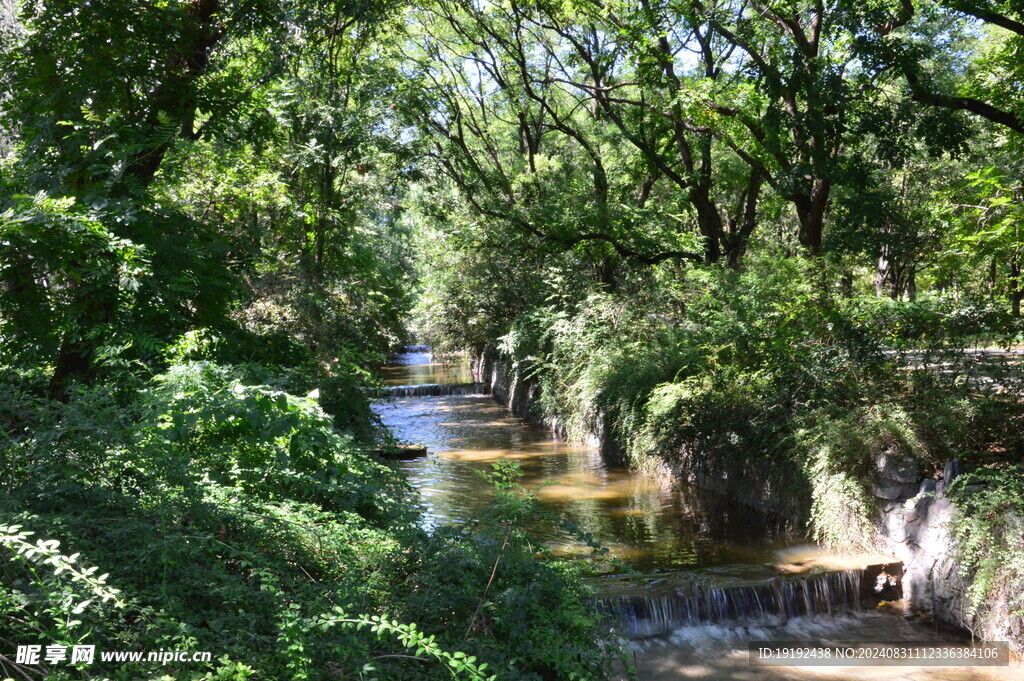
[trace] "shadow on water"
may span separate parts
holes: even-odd
[[[746,648],[748,640],[806,638],[909,641],[951,640],[949,632],[937,633],[918,623],[860,608],[859,567],[889,561],[884,557],[831,555],[801,538],[780,534],[784,523],[722,497],[690,487],[665,485],[657,479],[605,462],[596,450],[556,440],[548,431],[510,416],[505,408],[484,395],[448,394],[378,399],[373,409],[400,440],[428,448],[428,457],[400,464],[421,496],[428,526],[470,520],[481,515],[492,491],[481,475],[502,457],[519,462],[524,487],[535,491],[544,507],[569,520],[642,575],[620,575],[607,564],[598,568],[607,574],[593,579],[599,606],[624,634],[633,636],[641,680],[716,679],[737,681],[751,679],[941,679],[956,680],[1021,679],[1018,668],[913,668],[751,667]],[[471,382],[468,364],[434,362],[427,348],[417,348],[383,369],[386,385],[463,384]],[[556,527],[531,528],[561,556],[590,556],[591,549]]]
[[[780,573],[774,565],[813,561],[818,551],[801,539],[782,535],[783,522],[718,495],[687,486],[669,486],[655,478],[605,462],[596,450],[559,441],[547,430],[510,416],[505,408],[485,395],[453,395],[396,397],[376,402],[373,408],[400,440],[428,448],[429,457],[401,464],[413,485],[420,491],[429,526],[479,517],[492,492],[481,474],[502,457],[519,463],[524,487],[536,491],[544,507],[575,523],[620,559],[643,572],[738,566],[761,577]],[[421,381],[435,382],[441,378],[467,382],[471,379],[467,361],[450,364],[435,361],[425,348],[399,355],[384,371],[392,385],[409,386]],[[589,555],[592,549],[554,527],[533,527],[559,555]],[[795,548],[807,555],[790,556]]]
[[[758,564],[778,562],[777,550],[791,546],[794,540],[764,533],[768,520],[743,507],[697,489],[668,487],[656,479],[625,468],[607,465],[595,450],[558,441],[545,430],[509,416],[504,408],[485,396],[406,397],[377,403],[374,410],[401,440],[428,447],[429,457],[401,464],[413,484],[420,491],[430,525],[478,517],[492,492],[480,474],[501,458],[517,461],[523,473],[522,484],[537,493],[544,507],[576,523],[619,558],[644,571],[731,563]],[[535,528],[561,555],[589,554],[590,548],[553,528]]]

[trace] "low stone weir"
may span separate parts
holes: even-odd
[[[826,615],[859,609],[863,595],[862,588],[863,570],[848,570],[798,578],[774,578],[760,583],[724,586],[691,585],[652,595],[623,595],[596,599],[597,608],[621,635],[634,639],[662,635],[682,627],[710,624],[749,625],[778,625],[796,617]]]
[[[487,386],[482,383],[476,382],[472,383],[450,384],[431,384],[400,386],[388,386],[371,391],[374,398],[391,398],[437,396],[482,395],[487,395]]]

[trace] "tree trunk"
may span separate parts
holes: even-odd
[[[314,264],[313,279],[320,279],[324,269],[325,244],[327,235],[331,228],[331,218],[334,207],[334,186],[336,173],[329,154],[324,155],[321,179],[321,196],[320,215],[315,226],[314,243]]]
[[[738,242],[730,245],[726,252],[727,258],[727,266],[734,271],[738,272],[742,271],[742,259],[745,252],[745,244]]]
[[[198,135],[194,127],[198,100],[198,83],[208,68],[211,53],[223,36],[222,29],[216,24],[220,7],[219,0],[194,0],[185,6],[185,13],[189,18],[183,29],[191,39],[191,44],[168,56],[167,67],[162,80],[148,98],[146,120],[138,121],[138,125],[146,135],[155,135],[162,125],[160,115],[167,115],[178,123],[181,136],[186,139],[196,139]],[[165,156],[174,144],[174,140],[166,140],[154,148],[144,148],[130,158],[125,171],[145,185],[149,184],[159,169]]]
[[[618,287],[617,275],[618,269],[618,263],[617,259],[609,255],[602,255],[595,264],[595,268],[600,285],[605,292],[614,293]]]
[[[875,280],[875,285],[876,297],[882,297],[884,294],[886,283],[891,275],[890,269],[891,265],[887,257],[887,247],[883,246],[882,252],[878,257]]]
[[[741,197],[735,216],[730,218],[728,232],[722,234],[723,248],[727,256],[727,262],[730,269],[738,272],[742,270],[742,259],[746,251],[750,237],[757,225],[757,208],[760,190],[763,180],[759,169],[753,167],[749,176],[747,188]]]
[[[800,226],[798,235],[800,244],[812,255],[820,255],[822,246],[825,217],[828,206],[831,187],[831,180],[825,178],[815,180],[810,194],[800,194],[792,198],[798,214]]]
[[[94,375],[94,357],[96,353],[96,349],[93,343],[69,334],[62,342],[57,358],[55,370],[49,383],[48,392],[50,399],[66,403],[70,395],[68,391],[71,385],[77,381],[89,381]]]
[[[219,0],[193,0],[183,8],[189,20],[184,24],[187,36],[191,39],[180,51],[167,55],[167,65],[161,81],[147,98],[144,115],[132,122],[135,132],[144,139],[158,140],[162,125],[161,119],[164,114],[177,121],[182,136],[190,140],[198,137],[194,128],[198,93],[198,83],[207,70],[211,53],[223,36],[218,17],[220,10]],[[49,388],[50,398],[67,401],[69,387],[76,381],[90,382],[95,376],[96,355],[103,341],[91,335],[99,333],[115,319],[118,303],[118,284],[115,280],[112,285],[93,287],[76,295],[75,308],[81,310],[73,330],[69,331],[62,340]],[[164,140],[153,146],[142,145],[142,149],[128,159],[124,172],[144,186],[148,186],[158,171],[168,151],[172,148],[173,140]],[[76,266],[80,272],[85,263]]]
[[[62,338],[48,392],[51,399],[67,401],[69,387],[76,381],[90,383],[96,376],[97,354],[103,342],[102,334],[107,333],[117,314],[119,290],[119,283],[116,278],[109,278],[103,282],[83,289],[80,283],[69,308],[79,313],[69,320],[71,325]],[[116,255],[102,252],[94,257],[111,261],[116,272]],[[70,269],[79,271],[86,265],[73,262]]]
[[[1015,253],[1010,264],[1010,291],[1011,313],[1016,318],[1021,317],[1021,303],[1024,296],[1024,287],[1022,287],[1022,267],[1020,253]]]
[[[720,214],[712,201],[706,188],[696,187],[691,192],[690,198],[697,212],[698,229],[704,238],[704,255],[706,264],[714,264],[720,261],[722,254],[721,245],[723,230],[723,224]]]
[[[840,280],[840,295],[847,300],[853,298],[854,290],[854,278],[851,272],[848,271],[843,273]]]

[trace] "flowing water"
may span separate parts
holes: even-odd
[[[428,346],[410,346],[396,357],[392,364],[381,369],[384,386],[415,386],[427,384],[454,384],[467,383],[471,381],[469,366],[463,357],[461,361],[449,362],[435,361]]]
[[[432,526],[477,518],[490,497],[490,486],[483,476],[501,458],[519,463],[524,487],[535,491],[544,507],[591,535],[612,554],[642,574],[620,575],[610,563],[598,562],[597,604],[623,635],[633,638],[642,679],[881,678],[859,670],[813,676],[814,668],[752,667],[747,662],[746,641],[753,639],[828,638],[838,640],[949,640],[949,636],[897,616],[861,611],[861,565],[885,561],[884,557],[833,556],[805,542],[778,535],[776,521],[698,489],[668,486],[649,476],[604,462],[596,450],[559,441],[546,430],[513,417],[472,382],[467,362],[434,362],[428,348],[421,346],[399,355],[382,372],[386,387],[373,408],[401,441],[428,448],[428,457],[399,463],[421,495],[427,523]],[[547,525],[534,528],[559,555],[587,557],[592,549],[566,531]],[[945,676],[934,667],[912,677],[910,668],[900,668],[900,678],[955,679],[1012,678],[1006,675],[985,676],[985,670],[969,670],[973,676]]]
[[[429,351],[400,354],[397,364],[385,369],[385,397],[374,408],[400,440],[428,448],[429,457],[401,463],[413,485],[420,491],[431,525],[477,517],[490,496],[490,485],[481,475],[502,457],[520,464],[523,486],[536,492],[543,505],[592,535],[614,555],[642,572],[742,566],[767,578],[774,572],[768,565],[783,560],[794,563],[797,558],[780,558],[779,549],[790,549],[792,542],[765,535],[764,525],[771,520],[754,516],[750,511],[694,489],[670,489],[657,480],[622,467],[608,466],[594,449],[571,445],[553,438],[547,430],[510,416],[505,408],[483,393],[483,385],[471,383],[467,367],[431,363]],[[566,555],[589,554],[592,549],[555,528],[539,528],[556,552]],[[809,546],[802,560],[812,560],[814,552]]]

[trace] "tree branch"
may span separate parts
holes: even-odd
[[[978,3],[967,0],[948,0],[948,6],[955,10],[993,24],[1022,36],[1024,36],[1024,24],[1005,15],[994,12]]]
[[[985,102],[969,97],[948,96],[928,91],[921,85],[917,74],[906,68],[905,73],[912,97],[916,101],[931,105],[954,110],[963,110],[973,113],[1012,130],[1024,134],[1024,121],[1018,115],[1005,111]]]

